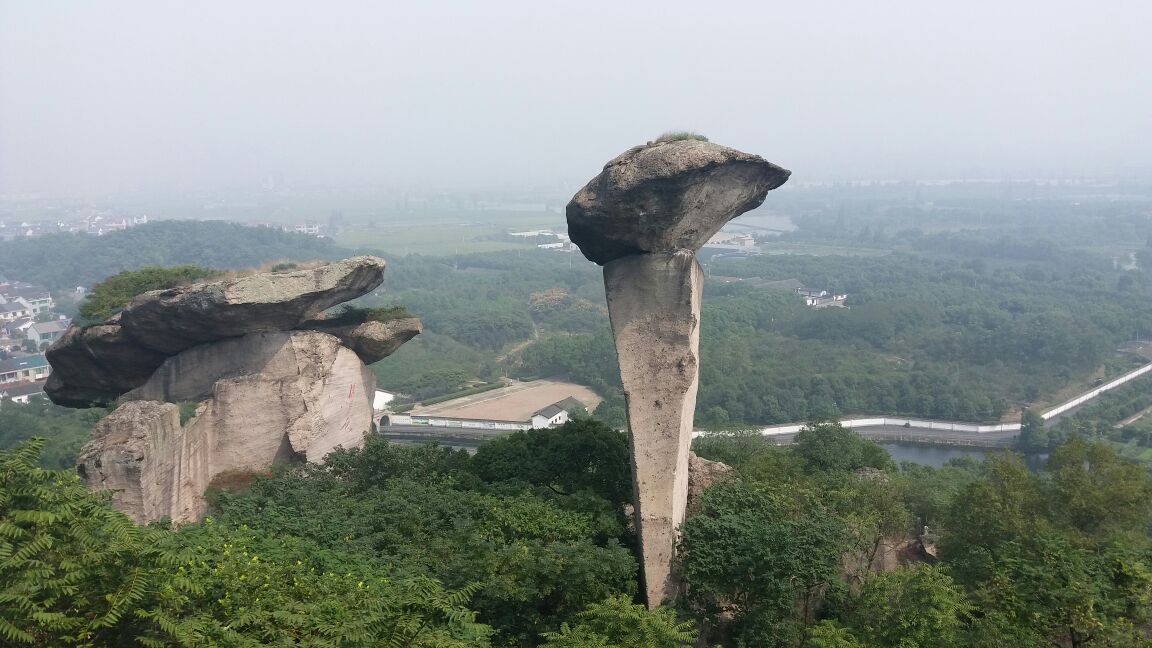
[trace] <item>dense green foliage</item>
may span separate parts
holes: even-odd
[[[623,523],[620,501],[629,488],[624,435],[586,420],[556,430],[531,431],[488,443],[474,460],[465,452],[427,446],[414,449],[371,440],[363,450],[336,451],[322,465],[287,470],[257,481],[245,494],[220,494],[218,519],[225,524],[244,525],[261,535],[299,537],[324,549],[356,552],[362,564],[395,565],[407,572],[427,575],[454,589],[476,584],[470,605],[480,621],[495,629],[498,644],[534,645],[541,630],[552,630],[590,604],[618,594],[634,595],[636,563],[629,548],[633,542]],[[580,462],[571,461],[572,451],[580,451]]]
[[[45,444],[41,451],[40,460],[44,467],[62,469],[74,467],[77,454],[88,438],[91,428],[107,411],[101,408],[78,410],[55,405],[43,397],[33,397],[28,403],[0,402],[0,450],[13,448],[29,438],[38,437],[45,439]]]
[[[883,255],[854,255],[848,240],[838,240],[847,254],[817,256],[800,254],[703,258],[710,278],[706,286],[701,331],[701,380],[696,420],[713,427],[802,421],[814,418],[876,413],[992,422],[1026,407],[1042,409],[1070,384],[1087,389],[1096,377],[1117,375],[1135,365],[1135,358],[1114,353],[1119,344],[1150,334],[1152,284],[1145,271],[1117,267],[1108,256],[1069,243],[1013,243],[975,211],[948,216],[955,227],[970,221],[973,228],[946,240],[956,243],[947,256],[924,235]],[[473,357],[443,358],[467,377],[459,381],[439,368],[426,372],[433,392],[450,392],[483,371],[525,376],[567,375],[609,397],[619,393],[619,379],[598,270],[551,251],[474,255],[451,258],[407,257],[394,260],[382,303],[403,303],[424,320],[427,331],[446,336],[474,351]],[[809,309],[781,281],[848,293],[849,309]],[[837,222],[806,216],[800,222],[830,235]],[[787,246],[807,229],[767,243]],[[422,377],[409,374],[401,379],[409,383]]]
[[[1043,471],[1035,474],[1011,453],[937,469],[908,465],[896,468],[882,450],[831,422],[810,425],[788,449],[758,435],[735,433],[700,438],[697,453],[732,464],[736,473],[705,490],[682,528],[680,570],[686,586],[677,612],[634,605],[637,562],[623,504],[629,496],[626,437],[586,418],[556,429],[522,432],[483,444],[475,456],[435,446],[395,446],[373,438],[360,450],[336,450],[323,465],[284,467],[252,481],[246,491],[215,492],[213,518],[177,529],[136,527],[70,474],[37,468],[41,440],[0,453],[0,631],[12,645],[273,645],[550,646],[688,646],[699,628],[718,646],[908,648],[1020,645],[1072,647],[1146,646],[1140,635],[1152,620],[1152,477],[1102,443],[1073,439],[1054,449]],[[923,547],[939,547],[937,563]]]
[[[79,307],[79,314],[82,319],[95,323],[103,321],[124,308],[137,296],[148,291],[163,290],[189,284],[199,280],[211,278],[220,274],[219,270],[194,265],[170,266],[169,267],[149,266],[135,270],[123,271],[101,281],[93,287]]]
[[[662,609],[650,613],[646,606],[632,603],[627,597],[617,596],[590,605],[582,612],[576,615],[574,625],[562,624],[560,631],[543,633],[547,641],[541,648],[673,648],[694,646],[697,634],[691,621],[678,622],[672,610]]]
[[[336,258],[345,255],[332,242],[266,227],[250,227],[219,221],[159,221],[98,237],[85,234],[52,234],[26,240],[0,241],[0,275],[46,286],[55,291],[68,291],[78,286],[89,286],[124,270],[152,266],[166,266],[192,264],[209,267],[234,269],[256,267],[264,263],[281,259],[300,261]]]
[[[0,643],[32,646],[179,645],[437,646],[536,645],[571,646],[591,636],[607,645],[664,647],[690,644],[695,632],[665,611],[650,612],[632,604],[636,567],[621,510],[629,480],[624,435],[585,419],[562,430],[531,431],[489,444],[477,462],[464,452],[429,446],[404,448],[373,440],[362,450],[333,452],[326,464],[284,469],[255,481],[246,493],[217,492],[215,517],[177,529],[138,527],[108,507],[105,497],[87,491],[73,473],[35,467],[42,441],[35,440],[0,455]],[[563,456],[579,450],[583,463],[565,462]]]
[[[1144,633],[1152,622],[1152,479],[1144,469],[1119,457],[1107,444],[1073,439],[1055,449],[1042,472],[1030,472],[1018,455],[996,455],[983,464],[961,463],[939,469],[910,465],[877,471],[863,463],[834,460],[838,456],[860,456],[863,442],[830,423],[809,427],[821,440],[820,448],[778,448],[759,436],[736,434],[706,437],[695,444],[699,454],[732,462],[738,475],[704,492],[698,513],[683,526],[683,561],[691,604],[713,622],[713,639],[727,646],[780,646],[886,648],[996,646],[1148,646]],[[916,562],[893,567],[890,556],[906,539],[914,547],[939,545],[939,563],[920,551]],[[862,454],[884,459],[876,447]]]
[[[473,585],[450,593],[428,577],[397,574],[373,564],[360,565],[354,556],[334,551],[318,553],[315,546],[293,538],[259,535],[242,527],[226,527],[210,521],[175,531],[141,528],[108,506],[103,496],[89,492],[73,473],[42,470],[36,464],[40,441],[0,453],[0,636],[8,646],[119,646],[379,646],[466,647],[487,645],[488,628],[473,622],[474,614],[464,607]]]
[[[327,314],[324,318],[324,322],[343,324],[362,324],[370,321],[385,322],[397,319],[413,317],[403,306],[394,306],[382,308],[363,308],[346,304],[335,311]]]

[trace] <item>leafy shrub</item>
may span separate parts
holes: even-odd
[[[170,289],[220,275],[221,271],[196,265],[182,265],[170,267],[150,266],[136,270],[120,272],[95,285],[79,308],[80,317],[90,323],[96,323],[107,319],[127,306],[136,296],[149,291]]]

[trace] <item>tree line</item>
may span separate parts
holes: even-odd
[[[1056,448],[1038,473],[1011,452],[936,468],[894,463],[883,449],[833,422],[812,423],[786,448],[756,434],[726,433],[697,439],[695,451],[735,469],[691,502],[678,549],[684,589],[676,604],[650,611],[638,603],[636,540],[625,505],[631,498],[627,437],[597,422],[582,418],[555,429],[520,432],[481,445],[475,455],[436,446],[396,446],[372,437],[361,450],[335,450],[322,465],[283,466],[261,474],[231,476],[210,488],[211,516],[196,525],[137,527],[66,472],[37,467],[42,440],[0,452],[0,636],[10,645],[51,646],[157,645],[476,646],[668,648],[693,645],[828,648],[1000,647],[1007,641],[1026,648],[1148,645],[1145,634],[1152,620],[1152,480],[1143,468],[1118,456],[1108,444],[1072,438]]]

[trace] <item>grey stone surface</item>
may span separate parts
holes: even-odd
[[[172,355],[197,344],[258,332],[293,329],[328,308],[363,295],[382,284],[385,267],[384,259],[368,256],[359,256],[311,269],[282,273],[266,273],[145,293],[137,297],[121,315],[121,324],[127,334],[142,347]]]
[[[73,407],[90,407],[95,404],[110,404],[121,394],[146,381],[165,358],[164,354],[142,348],[125,335],[114,317],[112,323],[84,328],[73,325],[46,351],[46,357],[53,369],[44,389],[50,399],[57,404]]]
[[[266,273],[140,294],[124,311],[100,325],[83,328],[74,325],[48,349],[47,358],[54,370],[44,390],[55,403],[73,407],[85,407],[112,402],[122,394],[143,384],[168,357],[200,344],[262,332],[294,329],[327,308],[370,292],[382,282],[385,262],[377,257],[359,256],[307,270],[279,273]],[[388,341],[368,339],[379,331],[365,331],[362,336],[352,338],[363,347],[362,352],[370,356],[388,348]],[[403,343],[399,334],[391,340],[397,346]]]
[[[689,451],[689,479],[687,501],[687,507],[691,513],[696,511],[694,505],[708,487],[730,475],[732,471],[731,467],[723,463],[702,458]]]
[[[372,426],[375,377],[360,358],[373,362],[390,354],[421,330],[419,319],[409,318],[343,327],[320,321],[316,327],[330,330],[292,330],[313,320],[321,310],[368,292],[381,283],[385,262],[374,257],[358,257],[309,270],[257,275],[147,293],[135,299],[127,309],[100,326],[73,327],[47,352],[53,371],[46,389],[54,402],[79,407],[121,399],[119,406],[96,426],[79,459],[78,470],[91,488],[114,490],[114,504],[141,523],[167,517],[178,523],[199,519],[207,508],[202,495],[215,478],[227,473],[259,471],[286,461],[320,461],[336,447],[359,447]],[[182,425],[179,412],[184,403],[195,403],[196,415]]]
[[[692,251],[683,250],[675,253],[629,256],[609,262],[604,268],[606,295],[627,404],[631,432],[635,514],[641,550],[644,587],[648,603],[653,607],[675,596],[677,586],[672,570],[678,527],[684,518],[689,484],[689,451],[698,382],[699,325],[703,275]]]
[[[324,320],[312,320],[301,325],[302,329],[321,331],[337,337],[345,346],[355,351],[364,363],[370,365],[391,355],[402,345],[423,331],[419,318],[409,317],[383,321],[370,321],[360,324],[337,324],[329,323]]]
[[[186,439],[180,424],[179,407],[170,403],[139,401],[122,405],[97,423],[78,458],[77,471],[90,489],[112,491],[112,505],[140,524],[171,515],[174,520],[198,517],[203,511],[203,501],[199,496],[207,485],[206,464],[185,447]]]
[[[680,140],[652,143],[632,148],[611,161],[572,198],[566,210],[570,237],[588,259],[601,265],[624,256],[647,253],[669,253],[679,249],[697,250],[729,220],[762,204],[768,191],[782,185],[791,173],[757,156],[705,141]]]
[[[767,192],[785,183],[791,172],[760,157],[697,139],[652,142],[632,148],[611,161],[571,199],[566,210],[570,238],[588,259],[603,266],[606,292],[628,408],[632,441],[635,517],[640,543],[645,594],[650,608],[676,596],[679,587],[672,569],[679,525],[685,516],[689,494],[690,444],[698,381],[698,356],[702,272],[693,254],[729,220],[762,204]],[[697,459],[701,484],[705,474],[716,476],[720,469]]]
[[[119,490],[113,504],[141,523],[167,516],[177,523],[196,520],[205,513],[204,491],[221,473],[258,471],[288,461],[319,461],[336,447],[359,447],[372,426],[372,400],[376,379],[355,354],[331,335],[314,331],[256,333],[194,347],[166,360],[144,385],[124,395],[122,405],[97,425],[79,460],[79,470],[91,487]],[[197,402],[197,415],[182,426],[176,402]]]

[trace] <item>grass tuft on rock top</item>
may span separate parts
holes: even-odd
[[[402,306],[396,305],[386,307],[372,308],[357,307],[350,305],[344,305],[341,309],[327,314],[323,321],[327,323],[338,324],[361,324],[371,321],[385,322],[400,319],[416,317]]]
[[[705,135],[691,131],[669,131],[660,135],[654,142],[658,143],[688,140],[692,140],[708,142],[709,140]]]
[[[181,265],[172,267],[150,266],[135,270],[121,272],[106,279],[95,285],[79,308],[79,314],[84,323],[91,324],[103,321],[125,308],[136,296],[149,291],[169,289],[193,283],[200,280],[219,277],[224,274],[221,270],[195,265]]]

